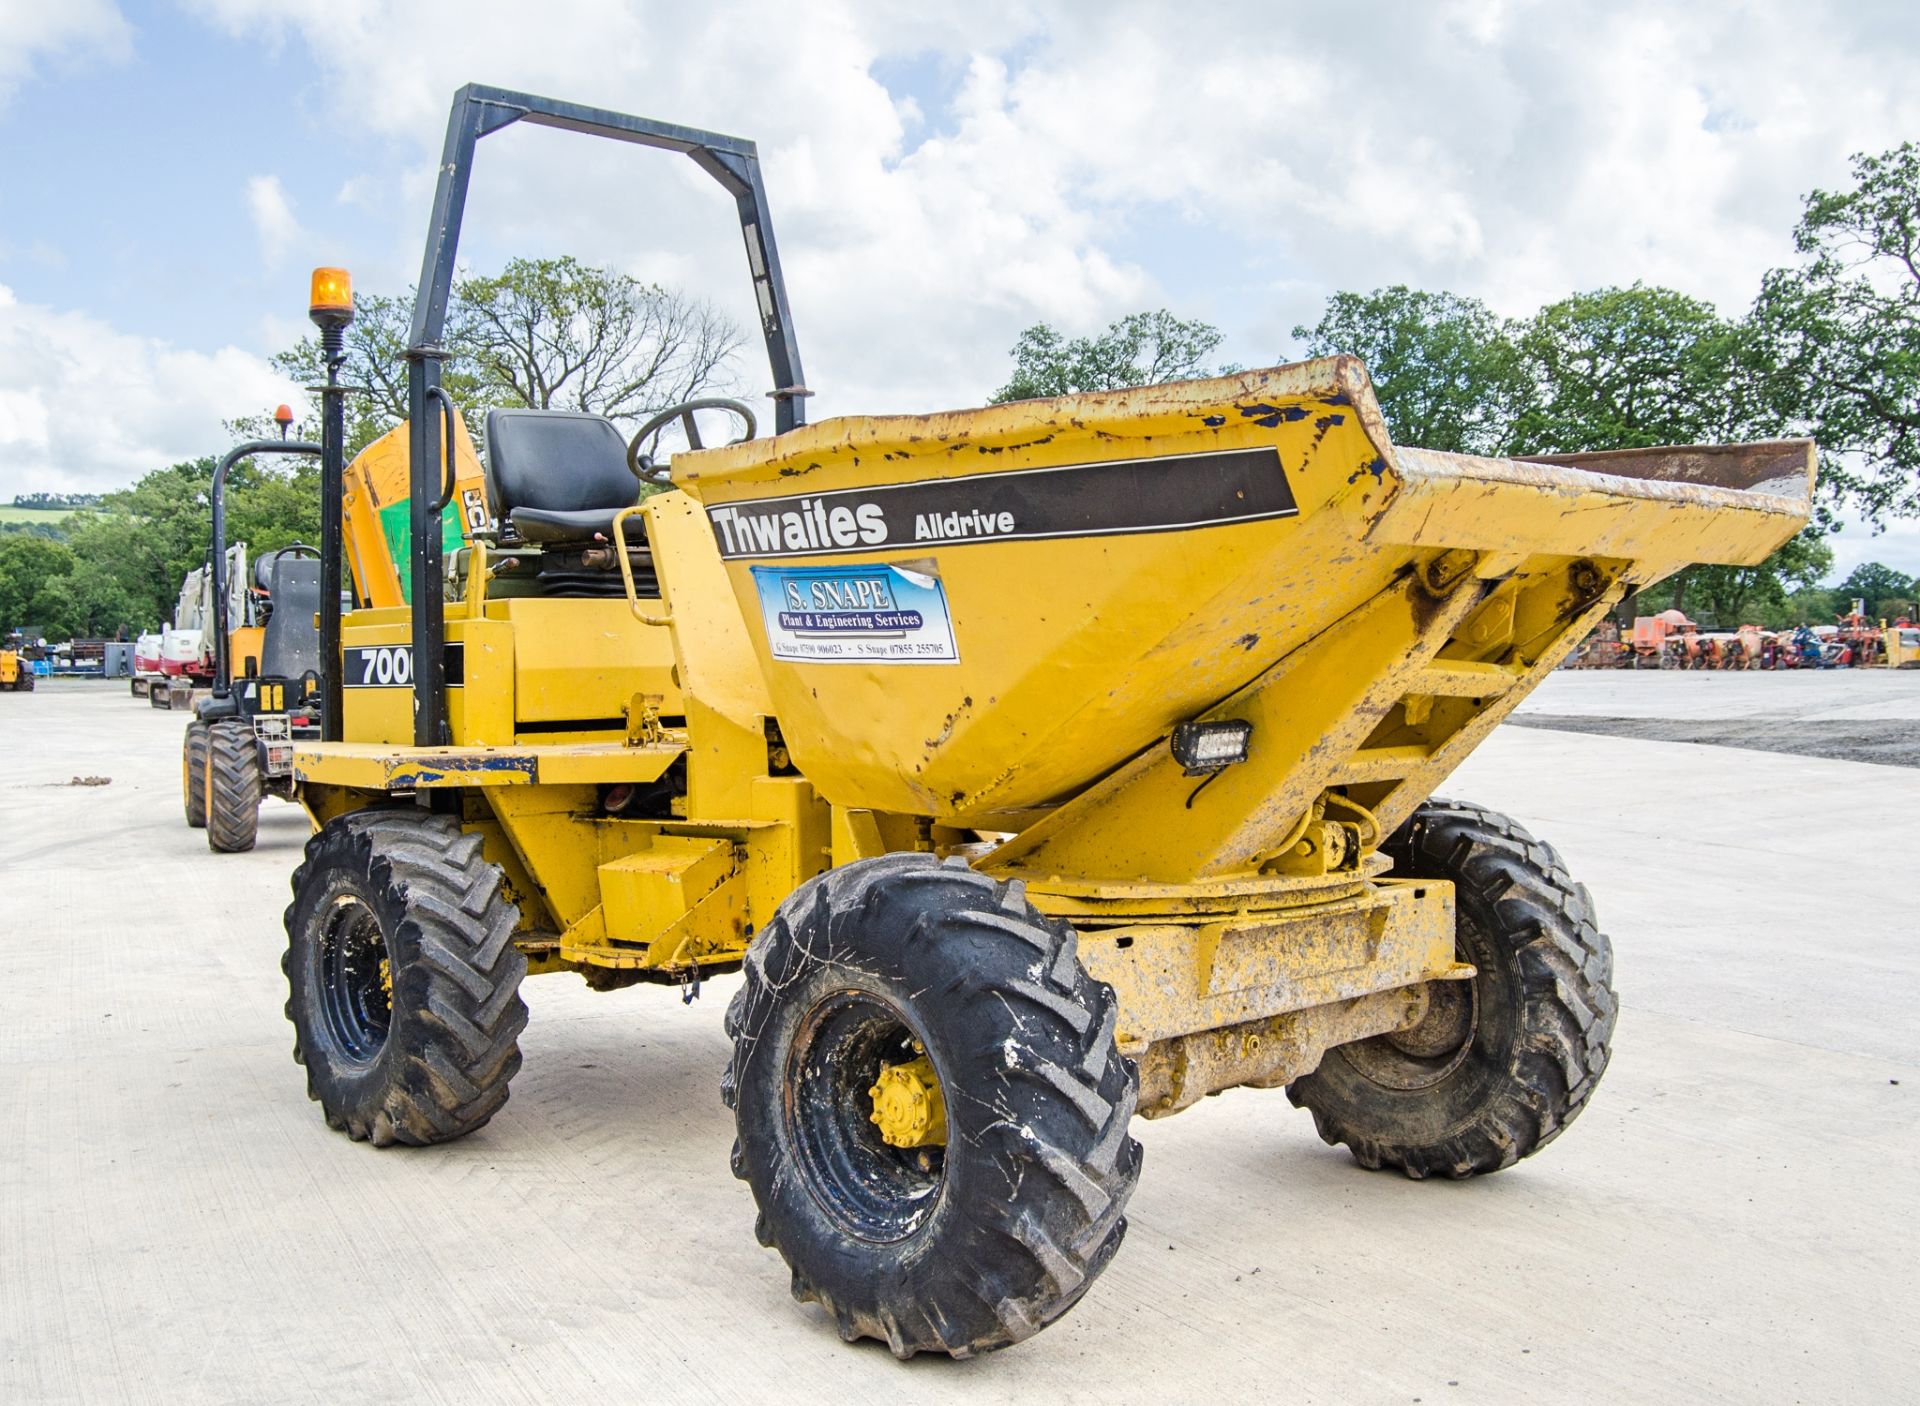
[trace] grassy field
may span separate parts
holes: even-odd
[[[0,523],[18,523],[54,525],[62,522],[72,514],[73,509],[48,509],[22,508],[9,505],[0,505]]]

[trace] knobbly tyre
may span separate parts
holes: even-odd
[[[1361,365],[1345,357],[1166,386],[935,415],[804,422],[804,382],[752,144],[497,89],[456,95],[411,333],[409,602],[327,622],[350,659],[403,651],[407,666],[349,667],[325,741],[295,744],[293,792],[317,822],[285,921],[295,1051],[330,1125],[376,1144],[445,1142],[499,1112],[519,1064],[525,974],[575,970],[597,989],[745,971],[726,1016],[734,1051],[721,1090],[738,1126],[731,1164],[758,1202],[757,1233],[846,1336],[962,1356],[1024,1340],[1073,1306],[1119,1248],[1141,1157],[1128,1126],[1233,1087],[1282,1088],[1363,1165],[1452,1178],[1502,1169],[1554,1139],[1585,1105],[1609,1058],[1612,957],[1589,898],[1549,848],[1502,815],[1430,797],[1446,776],[1619,599],[1691,562],[1757,562],[1806,520],[1813,456],[1806,442],[1499,460],[1392,447]],[[601,135],[687,154],[736,200],[773,371],[774,436],[736,402],[741,441],[703,450],[695,405],[673,408],[632,439],[592,416],[512,410],[489,415],[485,518],[442,557],[465,438],[439,385],[439,338],[475,143],[514,123]],[[663,473],[643,451],[658,423],[680,417],[694,446]]]

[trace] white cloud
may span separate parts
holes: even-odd
[[[758,138],[817,416],[973,403],[1004,378],[1014,335],[1041,317],[1081,330],[1162,302],[1223,325],[1231,358],[1253,364],[1286,355],[1291,324],[1313,319],[1328,292],[1401,282],[1480,295],[1515,315],[1575,289],[1645,279],[1743,308],[1765,267],[1787,259],[1801,193],[1846,180],[1845,157],[1920,133],[1920,88],[1903,80],[1920,58],[1910,0],[1770,0],[1674,7],[1661,1],[1452,0],[1428,6],[1362,2],[1314,14],[1249,1],[1193,12],[1144,0],[905,7],[877,0],[735,0],[695,7],[668,0],[544,0],[534,21],[522,0],[188,0],[208,22],[249,41],[299,48],[315,75],[314,118],[344,132],[342,168],[324,182],[355,210],[386,216],[386,232],[368,247],[324,253],[354,266],[362,288],[398,291],[414,279],[449,97],[463,81],[485,81]],[[487,139],[473,188],[464,248],[476,260],[565,251],[691,286],[753,325],[730,203],[690,162],[551,132],[513,129]],[[290,259],[305,238],[278,184],[263,176],[248,193],[267,260]],[[874,74],[920,73],[936,91],[890,93]]]
[[[293,211],[285,190],[277,174],[249,178],[246,191],[248,208],[261,248],[264,263],[270,270],[279,267],[290,250],[306,237]]]
[[[1857,566],[1876,561],[1911,576],[1920,576],[1920,522],[1895,520],[1878,531],[1854,514],[1843,516],[1841,530],[1827,540],[1834,553],[1834,566],[1828,577],[1829,583],[1839,583]]]
[[[1236,357],[1259,362],[1285,352],[1285,328],[1314,315],[1327,291],[1404,281],[1481,295],[1513,314],[1575,289],[1644,278],[1742,309],[1766,266],[1790,258],[1789,234],[1804,190],[1845,180],[1844,157],[1920,132],[1920,91],[1897,77],[1920,58],[1920,32],[1904,0],[1809,7],[1800,0],[1678,7],[1651,0],[1604,5],[1525,0],[1344,6],[1336,22],[1305,24],[1265,3],[1213,7],[1205,20],[1149,1],[915,9],[853,0],[802,7],[765,0],[701,7],[552,0],[532,26],[518,0],[472,0],[453,7],[355,0],[316,11],[303,0],[200,0],[200,10],[237,32],[303,40],[319,58],[342,119],[413,146],[405,183],[383,182],[415,241],[450,91],[471,78],[753,135],[760,140],[810,373],[827,411],[967,402],[999,381],[1014,333],[1037,317],[1087,326],[1164,297],[1163,282],[1216,286],[1206,314],[1226,325]],[[701,275],[684,253],[727,238],[694,174],[648,170],[635,154],[542,136],[491,139],[475,189],[475,220],[499,241],[547,239],[591,256],[711,280],[713,293],[737,294],[737,271]],[[1193,271],[1168,240],[1142,251],[1124,238],[1132,223],[1159,209],[1245,244],[1245,266]],[[947,112],[889,95],[872,75],[878,62],[931,57],[964,76]]]
[[[970,9],[964,30],[951,16],[914,17],[844,4],[805,8],[759,0],[723,7],[650,6],[615,9],[587,0],[553,0],[532,28],[518,5],[489,0],[461,7],[457,26],[434,6],[332,5],[322,25],[305,8],[244,0],[206,0],[201,9],[253,39],[298,33],[316,53],[341,119],[411,147],[415,159],[404,172],[342,172],[344,187],[363,207],[374,194],[394,212],[397,246],[354,257],[412,279],[450,95],[472,78],[758,138],[809,375],[823,411],[918,407],[976,398],[1002,378],[1005,351],[1019,327],[1040,317],[1087,323],[1154,296],[1151,277],[1101,246],[1104,220],[1071,197],[1048,153],[1024,143],[1009,111],[1007,51],[1036,25],[1015,7]],[[732,203],[689,162],[531,129],[488,138],[473,186],[465,247],[578,254],[689,283],[753,325]],[[901,105],[869,71],[886,55],[946,51],[965,76],[955,108],[906,133]],[[420,61],[396,61],[410,47]]]
[[[297,390],[257,357],[230,346],[207,354],[119,332],[93,317],[20,302],[11,290],[0,284],[0,502],[22,491],[97,491],[123,487],[153,468],[219,451],[229,443],[221,427],[224,420],[268,410],[281,401],[299,402]]]
[[[112,0],[10,0],[0,7],[0,105],[46,60],[67,61],[95,58],[121,62],[131,53],[131,30]]]

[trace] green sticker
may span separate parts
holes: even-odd
[[[403,500],[380,508],[379,517],[390,559],[394,564],[403,601],[411,604],[410,501]],[[443,510],[441,516],[443,553],[452,554],[464,544],[464,533],[460,518]]]

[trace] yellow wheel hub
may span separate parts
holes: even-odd
[[[895,1147],[908,1148],[946,1144],[947,1135],[945,1103],[938,1078],[929,1059],[923,1054],[909,1062],[883,1066],[876,1082],[868,1090],[874,1106],[869,1120],[876,1124],[884,1141]]]

